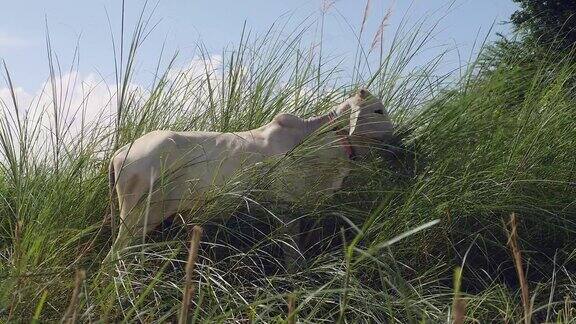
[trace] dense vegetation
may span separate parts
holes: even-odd
[[[576,2],[568,0],[513,0],[521,7],[512,15],[511,20],[517,32],[520,32],[523,36],[520,42],[535,41],[540,44],[548,46],[552,45],[561,48],[564,54],[573,47],[576,41],[576,18],[574,15],[576,12]]]
[[[107,168],[109,159],[115,148],[153,129],[236,131],[260,126],[281,111],[306,116],[326,111],[362,84],[382,98],[392,115],[402,142],[397,162],[375,159],[358,162],[344,189],[330,199],[286,205],[263,199],[260,192],[241,193],[243,204],[225,204],[240,193],[222,191],[187,220],[203,223],[204,234],[195,273],[198,286],[189,318],[197,322],[283,322],[291,315],[303,322],[445,322],[464,314],[467,322],[573,321],[576,296],[576,160],[576,109],[573,86],[576,67],[569,52],[558,53],[541,44],[532,46],[528,56],[518,49],[527,45],[504,40],[490,46],[457,78],[453,75],[436,75],[442,56],[412,69],[412,62],[435,32],[423,21],[412,26],[402,25],[389,45],[379,53],[359,49],[352,79],[343,77],[342,65],[313,52],[301,40],[301,29],[287,37],[274,28],[260,37],[244,32],[237,48],[224,52],[221,68],[214,69],[206,52],[202,73],[175,73],[172,59],[149,88],[133,87],[133,66],[146,31],[146,22],[137,24],[128,55],[123,53],[116,84],[117,117],[103,116],[98,122],[84,125],[80,134],[71,131],[64,116],[82,107],[70,107],[60,100],[48,100],[49,121],[26,114],[16,101],[4,102],[0,133],[0,317],[3,321],[60,320],[66,312],[81,321],[176,321],[181,305],[187,249],[185,228],[175,223],[124,252],[122,263],[100,264],[111,245]],[[281,245],[290,244],[275,219],[280,212],[303,218],[309,231],[305,265],[295,274],[284,270]],[[225,213],[232,216],[225,224],[209,220]],[[519,225],[507,225],[513,212]],[[64,89],[55,87],[54,98]],[[59,76],[52,72],[52,85]]]

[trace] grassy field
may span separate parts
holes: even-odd
[[[188,320],[196,322],[319,322],[447,322],[464,317],[466,322],[573,322],[576,315],[576,108],[574,97],[575,64],[546,54],[537,62],[524,62],[521,56],[505,58],[494,64],[486,54],[456,73],[438,75],[442,55],[418,66],[412,63],[435,33],[425,22],[405,23],[385,47],[358,48],[355,62],[339,62],[302,43],[299,29],[287,37],[283,25],[257,36],[244,30],[236,47],[223,52],[221,68],[213,69],[208,53],[200,49],[205,64],[199,73],[175,73],[174,60],[164,58],[153,85],[134,87],[134,69],[140,46],[148,31],[144,20],[137,25],[131,41],[117,55],[117,79],[111,100],[118,113],[81,126],[81,133],[68,128],[70,116],[83,110],[66,104],[64,88],[55,86],[47,101],[44,119],[26,114],[17,100],[4,102],[0,131],[0,320],[53,322],[67,315],[83,322],[177,321],[181,306],[188,244],[185,227],[174,224],[125,251],[122,263],[100,264],[111,245],[107,167],[114,149],[154,129],[236,131],[259,127],[283,111],[306,117],[326,111],[363,85],[382,98],[396,125],[404,147],[397,163],[376,159],[357,162],[343,189],[329,199],[285,205],[261,199],[267,192],[246,193],[241,204],[227,204],[237,192],[218,191],[214,200],[186,219],[191,223],[199,223],[205,228],[193,279],[197,285]],[[307,264],[295,274],[284,269],[281,245],[290,244],[274,220],[282,212],[303,219],[310,234],[306,251]],[[225,214],[231,217],[226,223],[210,221]],[[52,84],[57,83],[58,69],[52,69]],[[507,224],[514,213],[518,225]]]

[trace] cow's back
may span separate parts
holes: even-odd
[[[190,209],[193,205],[207,198],[208,192],[238,191],[254,184],[253,180],[260,181],[269,174],[269,166],[275,163],[260,163],[272,157],[282,157],[301,143],[303,139],[298,129],[281,125],[282,120],[298,117],[281,114],[270,123],[254,130],[235,133],[153,131],[144,135],[117,152],[113,162],[115,170],[118,195],[128,208],[134,206],[149,195],[151,204],[170,204],[169,209],[174,210]],[[333,135],[321,141],[325,147],[318,150],[309,157],[303,159],[304,165],[288,158],[286,168],[280,165],[270,181],[271,189],[280,193],[281,197],[288,200],[304,195],[311,189],[319,192],[339,186],[340,180],[335,184],[333,178],[341,178],[339,169],[333,164],[342,153],[330,143],[334,140]]]

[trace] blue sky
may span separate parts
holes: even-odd
[[[75,46],[79,43],[80,63],[78,69],[84,75],[95,72],[108,77],[113,73],[113,56],[108,14],[114,34],[119,32],[121,0],[101,0],[81,1],[75,0],[33,1],[21,0],[17,1],[5,1],[0,12],[0,58],[5,60],[16,85],[33,94],[47,78],[48,70],[45,40],[47,21],[54,49],[58,56],[63,69],[69,69]],[[152,71],[164,42],[168,53],[178,49],[182,60],[194,58],[197,42],[202,41],[212,53],[219,54],[223,47],[231,45],[238,41],[244,20],[252,31],[264,31],[281,16],[290,16],[294,26],[309,16],[309,23],[319,18],[321,5],[327,0],[226,0],[200,1],[171,0],[157,2],[151,1],[150,7],[157,6],[152,21],[158,24],[142,48],[138,68],[144,73]],[[429,47],[446,46],[458,49],[464,58],[468,58],[473,42],[487,34],[490,27],[494,24],[492,35],[497,31],[507,33],[510,26],[502,24],[516,8],[511,0],[457,0],[449,7],[450,1],[442,0],[372,0],[367,24],[372,33],[377,27],[382,16],[388,9],[392,11],[385,35],[390,35],[406,13],[413,20],[430,15],[440,20],[435,38]],[[356,47],[354,33],[358,31],[363,15],[365,0],[339,0],[326,13],[324,46],[331,55],[346,58],[352,56]],[[128,14],[127,25],[130,31],[144,1],[126,0]],[[447,65],[458,65],[458,54],[454,50]]]

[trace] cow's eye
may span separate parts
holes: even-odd
[[[383,114],[383,110],[382,109],[378,109],[378,110],[373,111],[378,114]]]

